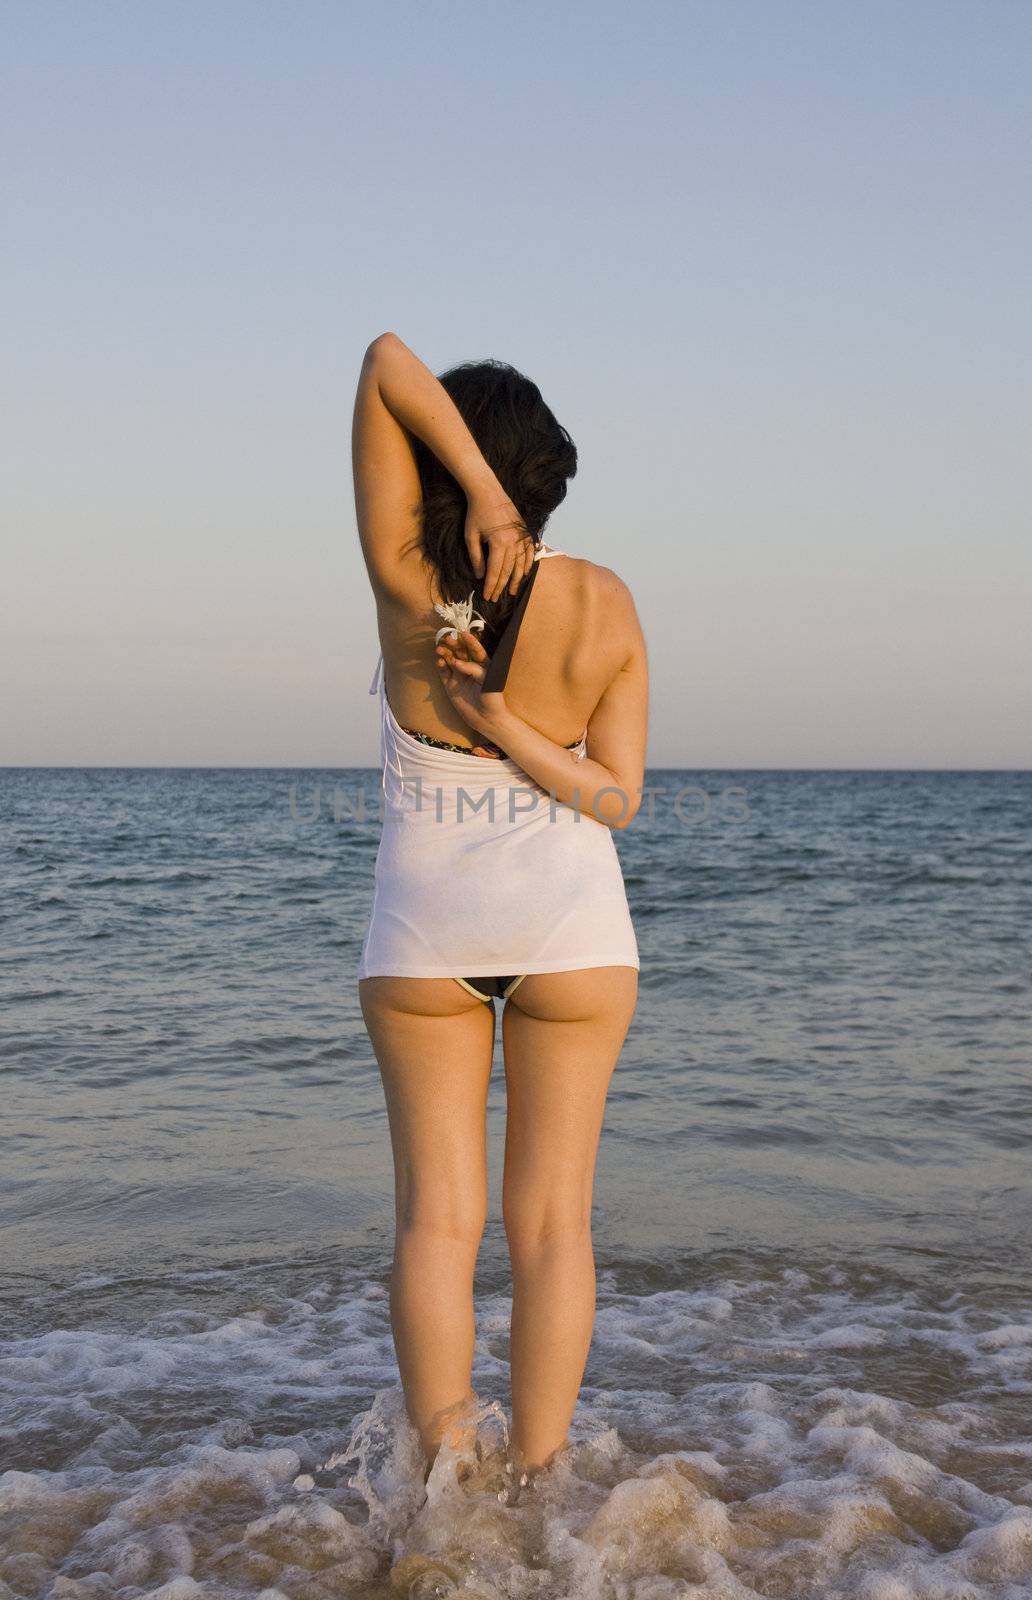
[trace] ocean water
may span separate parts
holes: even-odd
[[[317,1600],[384,1596],[633,1600],[1019,1600],[1032,1590],[1032,773],[652,772],[650,806],[618,841],[643,958],[639,1008],[610,1091],[594,1190],[599,1313],[569,1451],[514,1507],[497,1495],[507,1421],[509,1280],[499,1201],[505,1099],[498,1057],[487,1111],[493,1206],[477,1272],[476,1409],[462,1443],[442,1450],[425,1493],[398,1386],[386,1300],[393,1227],[390,1149],[380,1081],[360,1020],[355,981],[378,832],[372,771],[0,770],[0,1089],[0,1600]]]

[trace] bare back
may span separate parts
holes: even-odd
[[[615,573],[588,560],[558,554],[542,561],[527,607],[505,689],[506,700],[514,712],[557,744],[570,744],[579,739],[610,684],[642,649],[640,629],[628,590]],[[471,744],[471,730],[450,702],[435,671],[433,641],[442,620],[433,608],[438,594],[426,569],[410,560],[401,582],[395,583],[391,593],[377,592],[378,621],[390,705],[400,723],[413,730],[465,745]]]

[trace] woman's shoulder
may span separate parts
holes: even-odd
[[[586,558],[571,556],[568,561],[549,562],[549,566],[564,569],[562,583],[552,588],[552,618],[577,642],[576,651],[608,672],[645,653],[644,639],[633,596],[628,584],[614,569]]]
[[[630,614],[634,612],[634,600],[629,585],[614,569],[583,557],[570,556],[566,564],[571,580],[571,587],[577,588],[586,599],[590,599],[601,608],[612,609],[618,614]]]

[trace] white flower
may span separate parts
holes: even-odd
[[[473,608],[473,590],[466,600],[435,604],[435,609],[439,615],[446,619],[448,626],[438,629],[435,635],[435,645],[447,634],[457,634],[464,631],[482,631],[485,626],[485,621]]]

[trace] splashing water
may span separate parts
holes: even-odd
[[[698,1261],[653,1293],[621,1293],[603,1270],[591,1361],[569,1441],[513,1505],[505,1493],[509,1435],[504,1407],[508,1298],[490,1294],[479,1303],[475,1389],[456,1410],[429,1475],[393,1371],[386,1291],[381,1283],[310,1282],[303,1293],[276,1291],[274,1272],[254,1278],[171,1284],[179,1303],[131,1323],[132,1286],[88,1287],[106,1309],[80,1327],[50,1327],[0,1344],[0,1600],[329,1600],[334,1597],[477,1595],[482,1600],[663,1600],[684,1594],[708,1600],[1024,1600],[1032,1593],[1032,1307],[912,1284],[864,1266],[744,1271]],[[252,1299],[227,1313],[209,1297]]]

